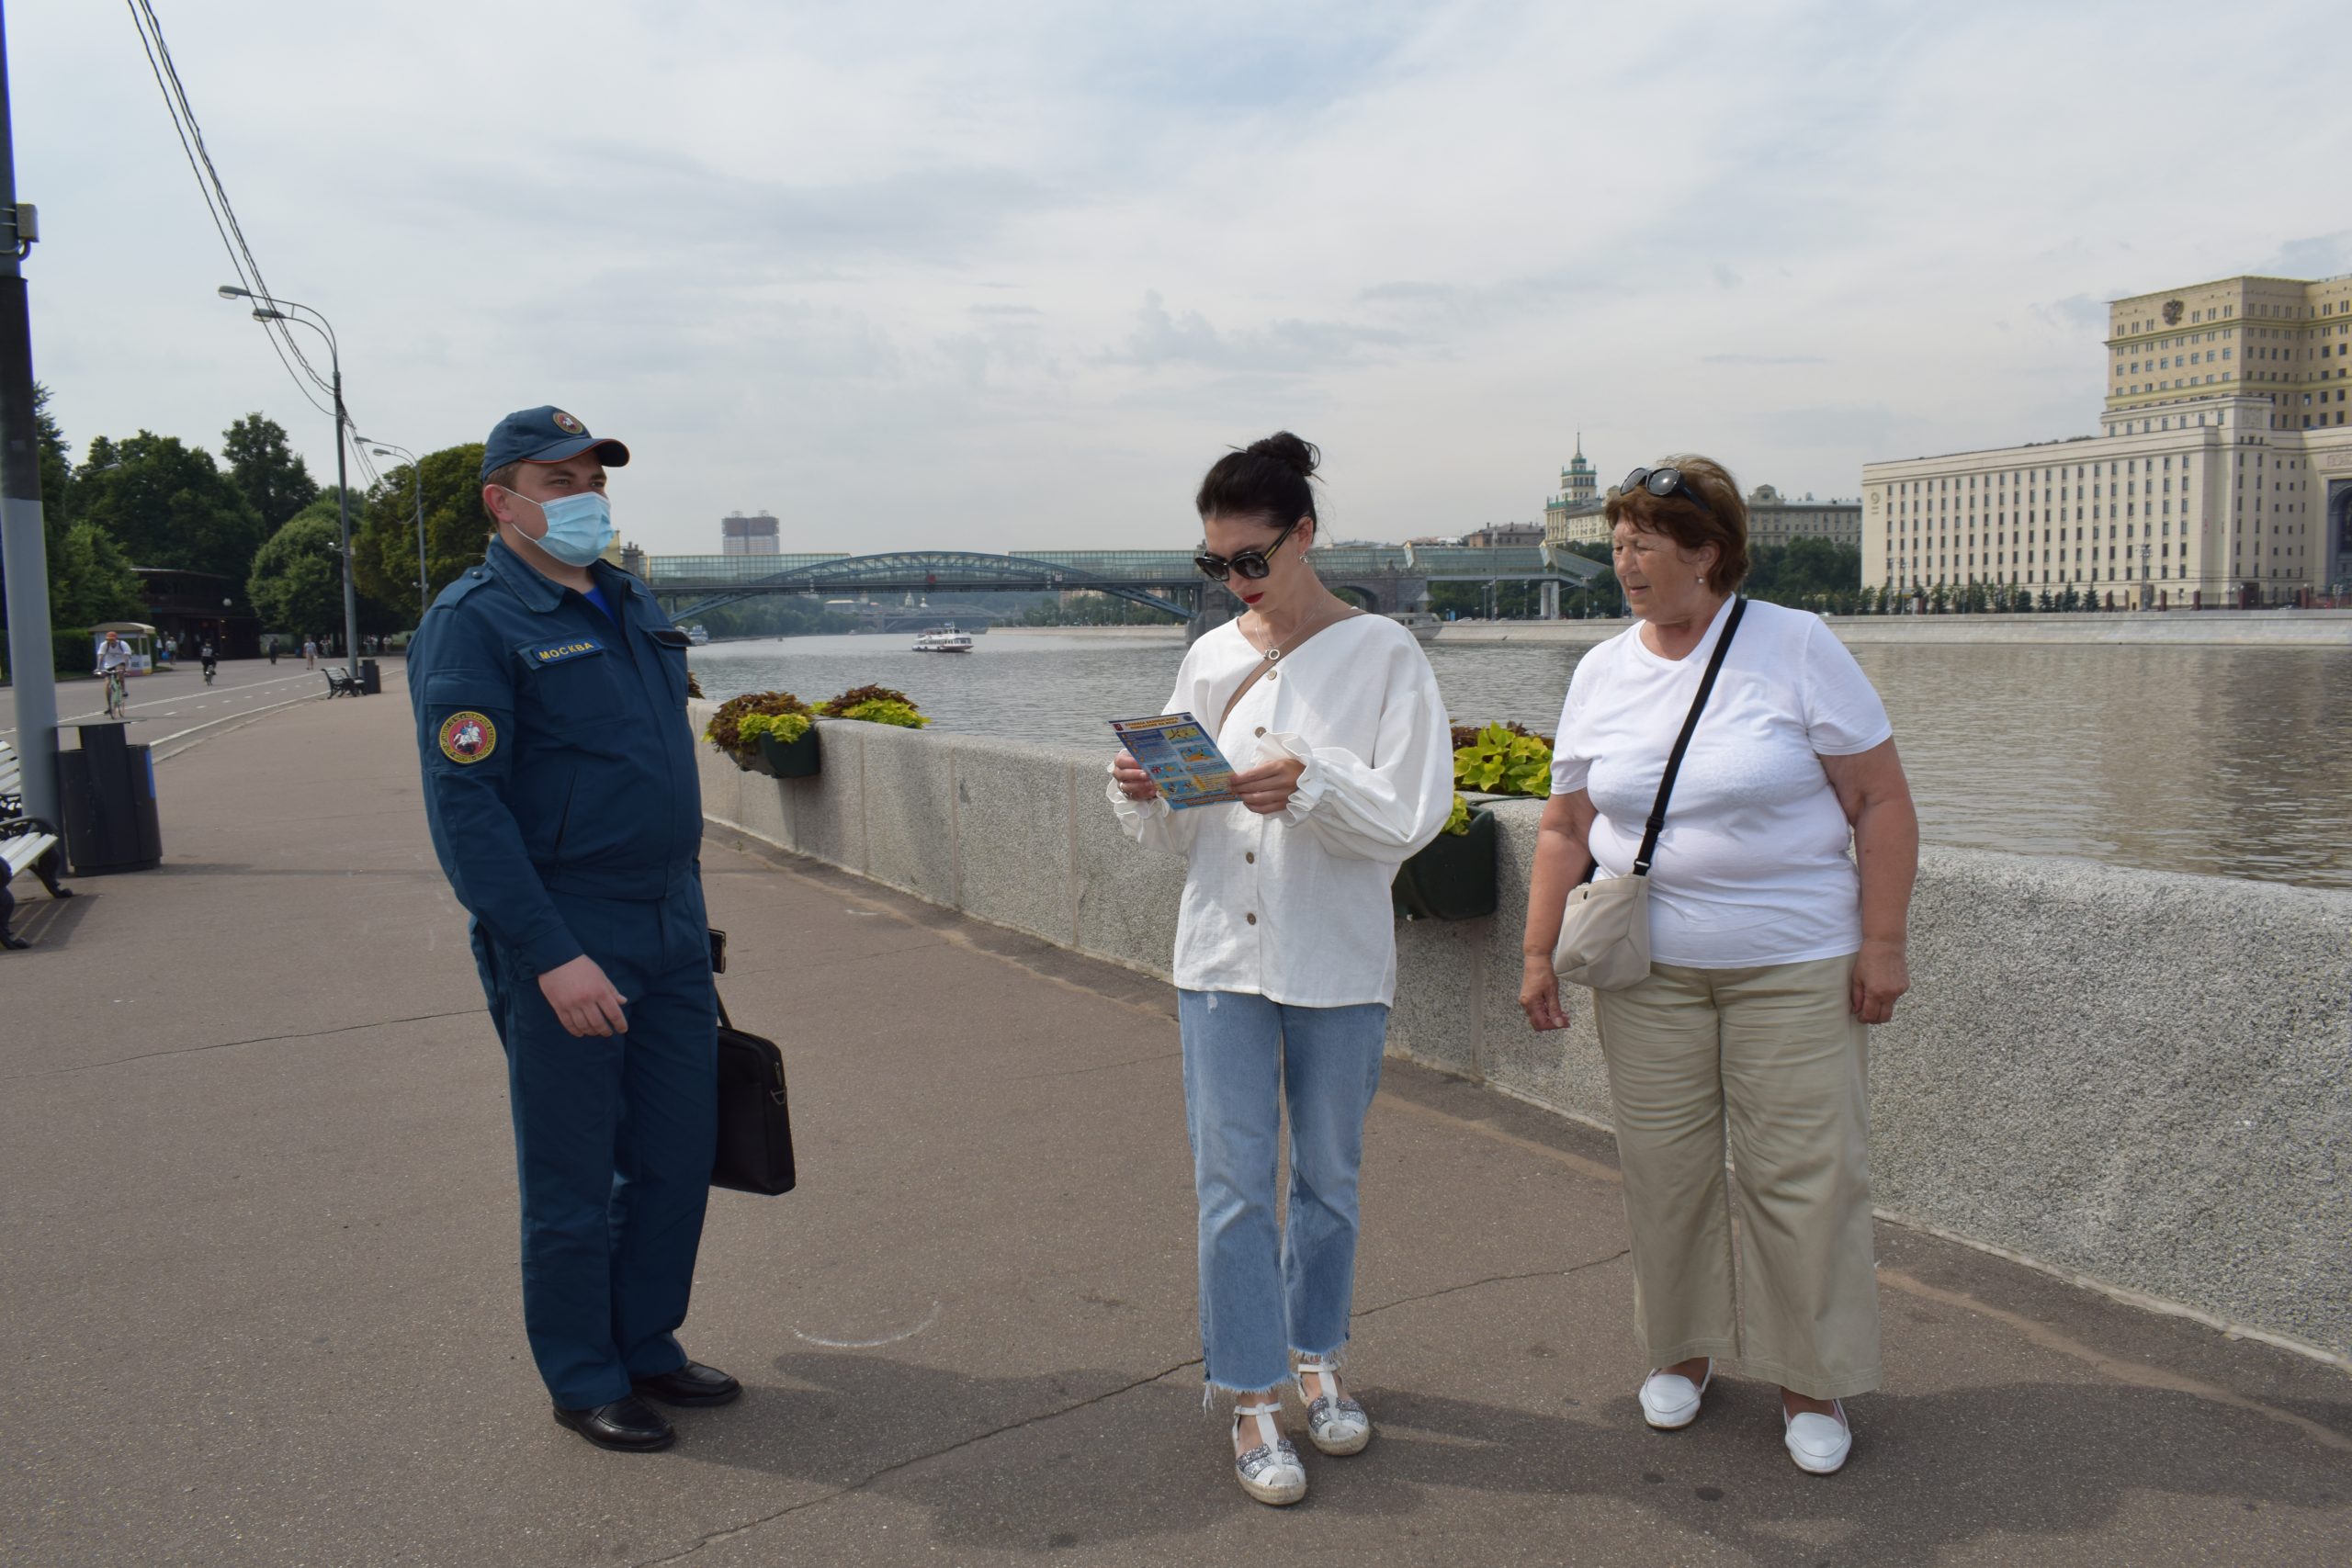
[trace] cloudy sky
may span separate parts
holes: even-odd
[[[410,0],[391,8],[270,0],[152,0],[247,236],[275,291],[326,310],[341,333],[350,407],[365,433],[422,450],[480,437],[507,409],[554,400],[637,452],[614,491],[623,533],[658,552],[713,550],[728,510],[775,511],[787,548],[1183,547],[1197,474],[1222,449],[1285,424],[1324,446],[1334,532],[1382,539],[1537,517],[1577,434],[1606,479],[1668,449],[1698,449],[1794,493],[1856,494],[1864,460],[2093,431],[2107,298],[2247,271],[2317,276],[2352,269],[2352,209],[2334,188],[2352,150],[2352,107],[2303,62],[2343,36],[2335,3],[2138,4],[1456,3],[803,5],[770,0]],[[9,9],[18,189],[41,208],[45,239],[29,260],[37,367],[72,441],[152,428],[213,446],[232,417],[262,408],[331,476],[334,439],[245,316],[212,291],[232,276],[124,5],[83,0]]]

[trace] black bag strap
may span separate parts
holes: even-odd
[[[1683,760],[1741,619],[1747,601],[1744,597],[1736,597],[1729,616],[1702,676],[1699,688],[1668,761],[1632,874],[1638,876],[1648,874],[1663,827],[1668,802]]]

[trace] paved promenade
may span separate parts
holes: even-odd
[[[721,986],[740,1021],[778,1036],[789,1056],[803,1186],[778,1201],[715,1193],[687,1345],[750,1385],[737,1407],[683,1414],[677,1448],[656,1457],[601,1453],[553,1425],[526,1355],[516,1303],[514,1195],[501,1058],[420,813],[403,694],[295,706],[201,740],[160,770],[167,863],[152,874],[77,880],[82,897],[52,908],[32,890],[18,915],[34,950],[0,955],[0,1307],[9,1363],[0,1397],[0,1562],[33,1565],[1179,1563],[2340,1564],[2352,1559],[2352,1381],[2290,1355],[2114,1304],[1984,1255],[1890,1227],[1881,1230],[1888,1390],[1853,1404],[1860,1442],[1845,1474],[1808,1479],[1786,1461],[1769,1389],[1722,1383],[1693,1429],[1659,1437],[1639,1425],[1622,1213],[1608,1141],[1486,1091],[1392,1063],[1370,1130],[1355,1358],[1381,1435],[1360,1459],[1309,1460],[1310,1500],[1283,1513],[1249,1504],[1228,1476],[1222,1427],[1201,1418],[1188,1172],[1172,998],[1166,987],[794,862],[712,842],[705,858],[713,919],[731,931],[735,968]]]

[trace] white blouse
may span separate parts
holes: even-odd
[[[1174,982],[1183,989],[1255,993],[1283,1004],[1322,1007],[1393,1002],[1396,969],[1390,886],[1397,865],[1433,839],[1452,811],[1452,731],[1432,671],[1410,632],[1383,616],[1363,614],[1325,627],[1254,683],[1220,726],[1217,716],[1261,655],[1231,622],[1203,636],[1186,654],[1165,711],[1189,711],[1215,731],[1221,750],[1238,770],[1278,756],[1306,763],[1284,811],[1261,816],[1236,803],[1172,810],[1163,798],[1137,805],[1109,783],[1105,792],[1127,833],[1145,844],[1188,856],[1174,959]]]

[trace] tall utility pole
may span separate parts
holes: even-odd
[[[14,186],[12,121],[7,91],[5,14],[0,14],[0,562],[5,562],[10,652],[24,810],[54,825],[59,822],[55,763],[57,711],[53,671],[44,525],[30,343],[28,290],[18,264],[32,241],[30,209],[18,207]]]

